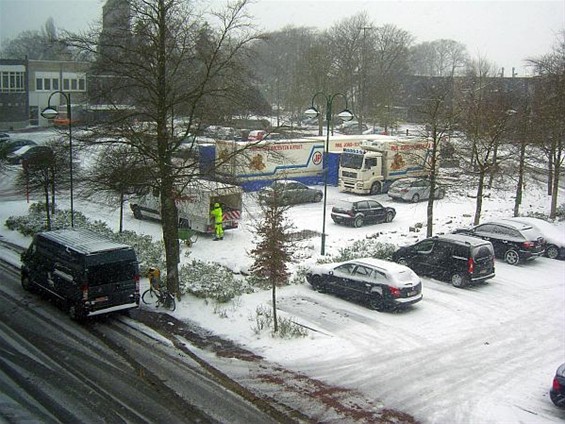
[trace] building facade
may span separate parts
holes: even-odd
[[[86,104],[87,94],[87,72],[89,64],[85,62],[0,59],[0,129],[8,130],[19,129],[34,126],[46,126],[50,123],[41,116],[41,111],[47,107],[49,102],[51,107],[66,110],[66,99],[57,92],[64,92],[71,100],[71,106],[77,109]]]

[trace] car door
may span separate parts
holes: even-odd
[[[365,200],[366,201],[360,201],[356,203],[356,214],[362,214],[364,218],[364,222],[366,223],[371,221],[371,212],[369,206],[369,202]]]
[[[348,282],[352,277],[353,272],[355,268],[355,264],[347,263],[338,266],[331,271],[327,278],[328,285],[327,283],[328,290],[333,292],[337,294],[342,294],[347,293]]]
[[[494,248],[495,254],[497,257],[501,257],[507,249],[507,243],[503,241],[502,237],[503,237],[497,225],[489,223],[478,226],[474,228],[471,235],[479,237],[492,243]]]
[[[304,185],[298,182],[294,182],[290,184],[292,203],[304,203],[308,201],[308,188]]]
[[[373,269],[363,265],[357,265],[353,271],[352,278],[348,281],[348,285],[345,289],[350,297],[363,297],[365,293],[369,293],[371,289],[372,285],[373,275]]]
[[[370,200],[372,201],[368,201],[370,218],[371,222],[381,222],[385,221],[386,217],[386,209],[378,202],[374,201]]]
[[[430,264],[430,260],[434,247],[435,241],[431,239],[426,239],[408,248],[404,254],[406,260],[409,267],[414,270],[417,274],[430,275],[433,269]]]
[[[450,263],[452,256],[453,248],[453,244],[448,243],[439,240],[435,241],[431,252],[429,255],[426,265],[428,270],[428,274],[437,277],[442,277],[445,273],[449,271],[451,267]]]
[[[417,192],[419,195],[421,200],[425,200],[429,198],[430,194],[430,181],[426,180],[421,179],[423,180],[418,180],[416,183],[418,189]]]

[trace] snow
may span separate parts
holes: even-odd
[[[276,290],[279,314],[311,329],[307,337],[294,339],[273,338],[268,332],[254,332],[257,308],[270,308],[271,291],[263,291],[242,296],[229,303],[220,304],[185,296],[172,314],[179,319],[188,319],[221,336],[232,340],[272,362],[331,384],[358,390],[377,403],[411,414],[422,423],[561,423],[565,418],[565,411],[559,410],[551,403],[548,393],[555,370],[565,359],[565,261],[540,259],[513,267],[497,259],[496,277],[485,283],[459,290],[444,282],[422,276],[424,299],[403,312],[379,313],[357,303],[313,291],[307,283],[292,285]],[[335,225],[329,217],[330,208],[339,200],[350,196],[328,186],[326,252],[331,255],[356,240],[371,237],[400,246],[413,243],[425,237],[425,228],[412,232],[417,223],[426,223],[426,203],[404,203],[391,201],[386,194],[373,197],[380,202],[397,210],[394,222],[355,228]],[[202,236],[192,248],[182,247],[182,261],[197,259],[219,262],[237,273],[245,272],[253,262],[247,253],[253,246],[252,222],[260,216],[255,197],[246,193],[243,221],[239,229],[227,231],[223,242]],[[462,180],[447,188],[446,198],[437,202],[435,210],[435,234],[472,225],[475,202]],[[512,216],[513,201],[511,184],[503,191],[492,190],[483,205],[482,221]],[[322,231],[322,203],[297,205],[289,210],[289,216],[298,230]],[[75,198],[75,209],[92,218],[104,220],[114,229],[118,228],[118,210],[102,203]],[[548,213],[550,199],[542,187],[530,182],[520,212]],[[313,265],[320,256],[320,236],[302,242],[297,261],[291,268]],[[12,215],[25,214],[28,206],[24,196],[7,196],[0,200],[0,222]],[[161,237],[161,227],[155,222],[136,220],[126,212],[125,229]],[[31,240],[0,226],[2,238],[25,246]],[[565,222],[548,224],[555,238],[565,235]],[[3,249],[0,254],[15,262],[19,259]],[[69,199],[61,195],[60,208]],[[3,175],[0,189],[7,183]]]

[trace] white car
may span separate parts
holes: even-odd
[[[424,178],[402,178],[392,183],[389,188],[388,193],[389,197],[396,200],[403,200],[413,202],[415,203],[421,200],[428,200],[430,193],[430,181]],[[442,199],[445,195],[445,190],[443,187],[436,183],[434,194],[435,192],[434,199]]]
[[[315,265],[306,273],[306,279],[315,290],[322,292],[331,292],[349,299],[365,301],[374,310],[383,311],[413,304],[422,300],[422,282],[416,273],[406,266],[375,258],[361,258],[338,263]]]
[[[565,259],[565,232],[549,222],[543,220],[538,218],[530,217],[513,217],[508,219],[526,224],[531,226],[540,232],[546,241],[546,246],[545,255],[552,259]]]

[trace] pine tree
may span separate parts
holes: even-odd
[[[283,205],[275,200],[261,205],[261,218],[259,222],[255,224],[254,231],[258,239],[256,246],[250,253],[254,258],[254,262],[250,270],[255,276],[269,281],[271,285],[274,328],[274,332],[278,332],[278,323],[276,311],[276,287],[286,285],[289,275],[287,264],[292,259],[293,247],[293,243],[291,230],[295,227],[286,220],[286,213],[289,207]]]

